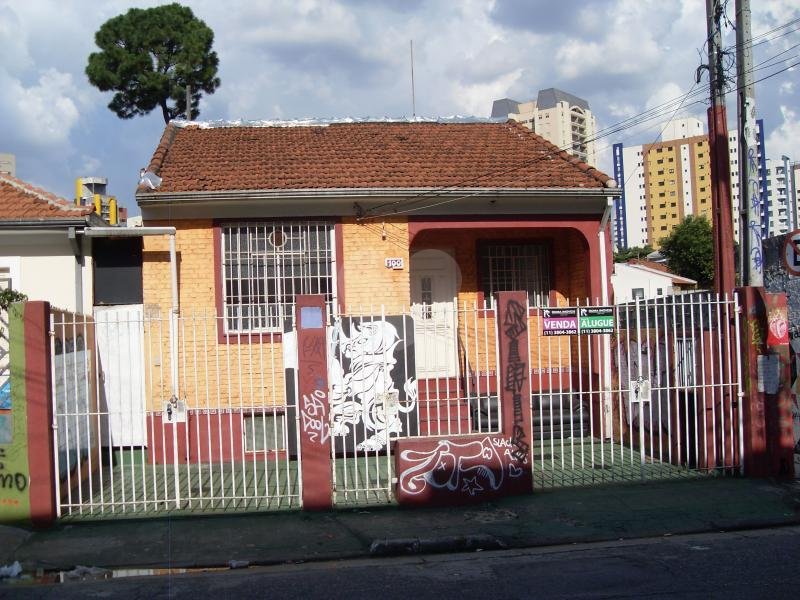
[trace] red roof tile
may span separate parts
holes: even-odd
[[[163,178],[157,193],[206,191],[374,188],[428,188],[451,187],[478,188],[603,188],[609,177],[568,154],[516,122],[504,123],[369,122],[361,123],[338,123],[321,126],[228,126],[168,125],[154,154],[148,169]],[[141,193],[153,191],[140,186]]]
[[[92,207],[78,206],[45,190],[39,188],[7,174],[0,174],[0,221],[15,221],[65,219],[74,219],[86,216],[92,213]]]

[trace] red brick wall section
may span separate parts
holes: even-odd
[[[53,417],[51,393],[52,385],[49,328],[50,305],[46,302],[26,302],[24,312],[25,350],[26,369],[25,378],[28,430],[28,453],[30,480],[29,485],[31,520],[35,526],[48,526],[56,519],[55,492],[55,473],[52,428]]]
[[[498,305],[501,381],[500,397],[503,419],[500,433],[434,438],[398,439],[395,450],[395,471],[398,475],[396,493],[397,503],[409,505],[444,505],[483,501],[502,495],[532,492],[531,451],[532,436],[530,414],[530,391],[528,377],[528,320],[525,313],[525,294],[520,292],[504,292],[499,295]]]

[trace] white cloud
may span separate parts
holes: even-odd
[[[80,115],[79,108],[81,94],[74,85],[72,75],[52,69],[45,69],[40,75],[35,85],[26,86],[20,81],[5,73],[0,72],[0,108],[8,120],[8,125],[15,129],[10,133],[12,137],[37,146],[62,146],[68,141],[70,132],[77,123]]]
[[[800,115],[794,110],[782,104],[780,110],[783,120],[781,124],[771,132],[766,141],[766,147],[769,157],[777,160],[783,155],[789,156],[792,160],[800,160]]]

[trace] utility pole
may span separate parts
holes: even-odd
[[[737,86],[737,97],[739,128],[740,217],[741,265],[744,286],[763,287],[763,265],[760,198],[757,156],[755,95],[752,72],[751,13],[749,0],[736,0]]]
[[[722,60],[721,36],[720,25],[722,13],[722,0],[706,0],[709,55],[709,67],[711,94],[711,105],[708,111],[709,137],[711,160],[713,231],[714,229],[715,289],[719,294],[732,294],[735,285],[734,253],[730,188],[730,170],[727,122],[725,104],[725,81]]]

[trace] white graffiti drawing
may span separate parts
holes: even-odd
[[[379,450],[385,447],[390,435],[402,433],[403,426],[399,413],[409,413],[415,409],[417,398],[417,384],[412,376],[403,383],[404,400],[400,401],[400,391],[396,389],[392,376],[396,363],[394,352],[401,340],[394,325],[384,320],[353,322],[349,336],[345,333],[341,319],[336,319],[332,334],[329,370],[330,390],[331,432],[332,436],[347,436],[356,425],[362,422],[368,436],[355,447],[359,450]]]
[[[482,439],[464,443],[456,443],[449,440],[440,440],[434,449],[426,451],[405,450],[401,452],[401,464],[412,463],[399,476],[399,486],[407,494],[416,495],[424,492],[428,487],[475,496],[484,491],[497,491],[502,487],[507,470],[509,478],[516,478],[522,475],[523,469],[513,462],[510,439],[487,437]]]

